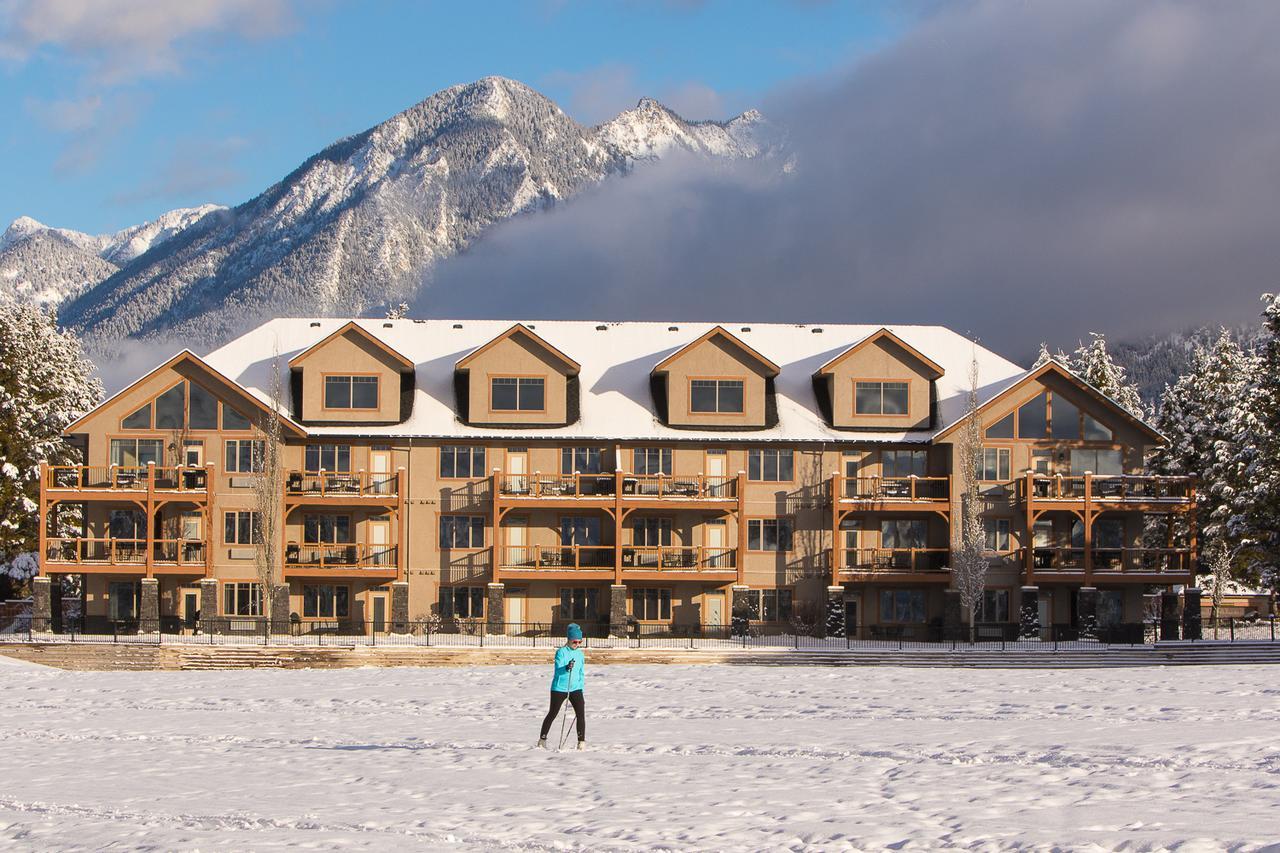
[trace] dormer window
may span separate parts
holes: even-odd
[[[490,409],[494,411],[545,412],[545,377],[491,377],[491,392]]]
[[[867,381],[859,380],[855,382],[854,415],[882,415],[905,416],[909,415],[909,382],[901,381]]]
[[[364,410],[375,410],[379,408],[379,377],[375,375],[325,375],[324,380],[324,408],[329,409]]]
[[[690,411],[696,413],[739,414],[743,413],[744,387],[744,380],[728,379],[690,379]]]

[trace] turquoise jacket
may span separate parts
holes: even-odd
[[[551,690],[555,692],[570,692],[584,689],[584,672],[585,656],[582,648],[574,649],[566,645],[557,649],[554,660],[554,666]],[[571,660],[573,664],[572,670],[567,669]]]

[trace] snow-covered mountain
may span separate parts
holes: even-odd
[[[60,318],[91,336],[106,339],[179,335],[195,342],[218,342],[265,314],[358,314],[413,297],[437,262],[462,250],[495,222],[565,200],[589,186],[677,148],[713,157],[750,157],[769,152],[769,125],[754,111],[727,122],[688,122],[650,99],[596,129],[580,125],[544,96],[516,81],[493,77],[444,90],[369,130],[330,145],[259,196],[233,209],[209,213],[66,304]]]
[[[76,296],[117,272],[131,260],[178,234],[210,212],[225,209],[215,205],[202,206],[171,211],[150,222],[107,235],[91,235],[68,229],[49,227],[28,216],[16,218],[0,236],[0,295],[14,296],[48,306],[55,306]]]

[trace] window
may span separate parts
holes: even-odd
[[[134,412],[124,418],[121,423],[122,429],[131,430],[149,430],[151,427],[152,405],[149,401],[148,403]]]
[[[670,475],[672,471],[672,452],[670,448],[634,448],[633,453],[633,473],[640,475]]]
[[[927,468],[927,451],[917,450],[890,450],[881,452],[882,476],[888,478],[904,478],[914,475],[920,477],[925,477]]]
[[[326,585],[303,585],[303,616],[307,618],[347,618],[349,614],[349,588],[345,586]]]
[[[1051,408],[1051,437],[1055,439],[1079,439],[1081,435],[1080,412],[1078,408],[1061,396],[1055,393],[1052,399]]]
[[[441,586],[439,592],[439,615],[444,618],[475,619],[483,618],[484,613],[485,591],[484,587],[469,587],[461,586],[449,587]]]
[[[198,430],[215,430],[217,426],[217,415],[218,403],[215,397],[201,386],[195,383],[188,383],[188,424],[191,429]]]
[[[794,456],[792,450],[762,449],[753,449],[748,452],[748,478],[753,481],[780,482],[791,482],[794,478]]]
[[[224,597],[223,606],[223,615],[230,616],[263,616],[263,604],[260,584],[249,582],[228,582],[223,584]]]
[[[1121,550],[1124,546],[1124,521],[1114,518],[1106,518],[1095,521],[1093,532],[1093,548],[1101,550]]]
[[[112,509],[109,518],[109,532],[111,538],[125,540],[141,540],[146,538],[145,513],[139,510],[123,509]]]
[[[671,620],[671,589],[643,588],[634,588],[632,592],[632,615],[639,620]]]
[[[523,411],[540,412],[545,410],[545,379],[541,377],[492,377],[491,382],[491,391],[490,406],[492,411]]]
[[[988,438],[1003,439],[1010,439],[1014,438],[1014,415],[1011,413],[996,423],[986,429],[985,433]]]
[[[598,619],[598,590],[594,588],[561,588],[560,593],[560,615],[562,619],[567,620],[593,621]]]
[[[785,622],[791,619],[793,611],[793,591],[789,589],[747,590],[748,604],[751,610],[751,618],[766,622]]]
[[[577,447],[566,447],[561,449],[561,474],[568,475],[576,473],[589,474],[595,474],[602,473],[602,452],[599,448]]]
[[[441,549],[466,548],[483,548],[485,539],[485,516],[440,515],[440,536],[439,543]]]
[[[580,517],[566,516],[561,518],[561,545],[566,546],[578,545],[583,546],[601,546],[601,518],[593,516],[584,516]]]
[[[855,386],[855,415],[908,415],[908,382],[863,381],[856,381]]]
[[[308,444],[305,450],[304,467],[307,472],[349,472],[351,465],[351,449],[349,445],[327,444]]]
[[[261,471],[265,454],[265,441],[255,439],[233,439],[226,442],[225,467],[228,472],[237,473],[253,473]]]
[[[324,377],[324,409],[353,409],[372,410],[378,408],[379,390],[379,376],[330,375]]]
[[[1009,610],[1009,594],[1007,590],[984,590],[977,608],[976,621],[983,622],[1008,622],[1010,617]]]
[[[922,623],[926,622],[925,593],[921,590],[898,589],[900,590],[882,590],[880,594],[880,623]]]
[[[698,379],[691,379],[690,384],[690,411],[696,413],[742,413],[744,409],[744,384],[742,380]]]
[[[752,551],[790,551],[792,544],[793,522],[789,519],[749,519],[748,524],[748,549]]]
[[[1097,626],[1102,627],[1111,627],[1123,623],[1124,604],[1123,592],[1116,590],[1104,590],[1099,592],[1097,604]]]
[[[1123,473],[1121,461],[1121,452],[1117,449],[1071,449],[1071,474],[1079,476],[1087,472],[1091,472],[1096,475],[1118,475]]]
[[[1084,414],[1083,418],[1084,434],[1084,439],[1090,441],[1109,441],[1113,440],[1113,435],[1111,430],[1107,427],[1088,414]]]
[[[888,549],[924,549],[927,531],[927,523],[922,520],[896,519],[881,520],[881,547]]]
[[[222,407],[221,420],[223,430],[243,431],[251,429],[251,424],[250,419],[224,404]]]
[[[467,446],[442,446],[441,451],[441,478],[479,478],[486,476],[485,463],[485,448],[481,446]]]
[[[632,544],[641,547],[653,547],[670,546],[672,542],[672,524],[670,518],[638,518],[633,523],[633,531]]]
[[[985,541],[984,547],[987,552],[995,552],[1004,553],[1010,551],[1010,520],[1006,518],[983,518]]]
[[[155,428],[160,429],[182,429],[185,419],[185,383],[179,383],[157,397],[155,401]]]
[[[1017,425],[1018,437],[1026,439],[1041,439],[1045,437],[1047,432],[1047,396],[1043,393],[1017,408]]]
[[[127,416],[121,422],[121,428],[127,430],[180,430],[186,428],[197,430],[216,430],[218,422],[219,401],[213,394],[197,383],[183,380]],[[249,429],[248,421],[223,405],[224,429]],[[244,425],[231,423],[235,418],[240,418]]]
[[[978,480],[983,481],[995,481],[1004,482],[1010,480],[1011,458],[1011,452],[1009,448],[1000,448],[984,447],[978,457]]]
[[[353,543],[350,517],[345,515],[331,515],[309,514],[304,516],[304,542],[308,544],[349,544]]]
[[[229,511],[224,514],[224,540],[225,544],[242,545],[255,545],[260,543],[260,534],[259,513],[252,511]]]
[[[112,439],[110,448],[111,464],[120,467],[144,467],[149,463],[161,464],[164,443],[162,439]]]

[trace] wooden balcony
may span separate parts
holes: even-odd
[[[1135,577],[1143,579],[1158,577],[1188,578],[1193,570],[1191,548],[1093,548],[1090,573],[1095,579],[1123,577]],[[1070,547],[1036,547],[1031,550],[1032,564],[1036,578],[1066,575],[1084,575],[1086,571],[1086,549]],[[1022,549],[1022,560],[1026,560],[1026,549]]]
[[[684,502],[697,503],[736,504],[740,489],[739,476],[714,477],[703,474],[677,475],[646,475],[618,472],[603,474],[567,474],[549,475],[535,472],[527,475],[495,475],[495,493],[500,501],[507,504],[538,503],[548,505],[554,502],[612,504],[619,500],[629,504],[659,502],[664,504]]]
[[[159,493],[171,498],[176,494],[186,496],[191,500],[201,502],[207,499],[209,479],[212,475],[212,467],[160,466],[90,466],[79,465],[75,466],[46,466],[42,478],[42,487],[48,497],[58,500],[79,499],[135,499]]]
[[[294,542],[287,544],[285,550],[284,571],[285,577],[330,577],[344,574],[375,579],[393,579],[398,575],[397,566],[398,548],[393,545],[374,545],[363,543],[301,544]]]
[[[554,499],[599,500],[614,501],[616,486],[614,474],[582,474],[550,475],[536,473],[527,475],[496,475],[497,492],[504,501],[538,500]]]
[[[50,570],[72,573],[133,573],[144,575],[148,573],[148,563],[152,573],[203,575],[207,570],[208,546],[203,540],[170,539],[161,540],[79,537],[47,539],[45,547],[44,562]]]
[[[847,508],[850,504],[875,508],[903,509],[912,507],[933,510],[946,510],[950,507],[951,489],[950,476],[918,477],[851,477],[833,474],[831,485],[831,493],[841,505]]]
[[[1029,473],[1018,482],[1017,493],[1020,502],[1030,503],[1034,509],[1080,509],[1089,506],[1105,509],[1119,510],[1123,509],[1177,511],[1193,508],[1195,501],[1195,481],[1192,477],[1144,475],[1041,475]]]
[[[612,576],[615,560],[615,550],[613,545],[591,546],[565,545],[509,545],[498,548],[501,571],[586,570],[607,571]]]
[[[401,492],[401,472],[392,473],[305,471],[290,470],[285,475],[285,496],[292,503],[304,503],[312,501],[339,503],[350,502],[379,504],[396,502]]]
[[[677,502],[682,501],[706,501],[737,502],[740,484],[738,476],[711,476],[703,474],[683,475],[641,475],[624,473],[621,477],[623,499],[645,499]]]
[[[859,548],[855,549],[838,549],[840,576],[855,576],[868,579],[924,579],[927,575],[946,580],[949,574],[948,564],[950,552],[948,548]]]
[[[621,560],[624,572],[631,570],[672,572],[720,572],[732,574],[736,572],[736,549],[724,547],[693,547],[671,546],[648,547],[638,546],[622,546]]]

